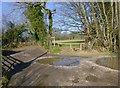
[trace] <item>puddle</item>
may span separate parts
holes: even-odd
[[[45,58],[37,60],[40,64],[48,64],[53,65],[53,62],[55,62],[59,60],[61,58],[55,57],[51,58]]]
[[[118,58],[116,57],[112,57],[108,58],[103,58],[96,60],[96,63],[103,66],[108,67],[112,69],[118,70]]]
[[[52,58],[48,58],[40,59],[37,61],[41,64],[48,64],[56,66],[75,66],[79,65],[80,61],[80,57],[76,57],[78,56],[74,57],[59,57],[53,58],[55,57]]]

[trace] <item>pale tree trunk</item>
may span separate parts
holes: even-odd
[[[96,15],[95,17],[95,6],[93,2],[90,2],[90,3],[92,7],[91,10],[92,8],[92,16],[94,20],[95,24],[96,28],[95,26],[96,32],[96,36],[95,43],[98,45],[96,45],[99,49],[101,48],[97,46],[101,45],[99,46],[101,46],[103,43],[102,39],[103,40],[104,39],[100,37],[104,37],[102,35],[102,26],[99,18],[98,20]],[[101,44],[100,43],[101,40]],[[99,7],[99,9],[100,9],[100,8]]]
[[[91,0],[90,1],[90,3],[92,8],[91,7],[92,11],[92,16],[94,20],[95,24],[93,24],[97,27],[95,27],[96,31],[96,39],[94,40],[96,44],[96,48],[97,47],[99,46],[100,34],[99,35],[100,32],[97,19],[95,15],[95,11],[94,7],[95,9],[94,2],[91,2]]]
[[[119,49],[119,53],[120,51],[120,1],[118,0],[115,2],[115,10],[116,20],[116,24],[115,29],[118,33],[118,40],[116,40],[115,43],[115,48],[116,50]],[[116,46],[117,46],[116,41],[118,41],[119,45],[117,49]],[[116,38],[115,37],[115,39],[116,39]]]
[[[92,48],[90,46],[91,42],[89,40],[90,34],[90,30],[87,18],[85,12],[84,2],[82,2],[82,6],[83,10],[82,8],[81,10],[83,14],[84,20],[87,27],[87,48],[90,49]]]
[[[111,0],[111,10],[112,16],[111,23],[111,27],[110,40],[110,47],[113,52],[113,47],[114,49],[113,45],[113,41],[111,40],[113,40],[113,36],[111,35],[113,35],[114,27],[114,11],[113,4],[113,0]]]
[[[51,10],[47,9],[44,7],[43,8],[48,16],[49,23],[48,32],[48,48],[50,49],[52,45],[52,22],[53,22],[52,18],[52,14]]]
[[[95,16],[95,12],[94,7],[95,9],[94,4],[94,2],[90,2],[92,7],[92,15],[94,19],[96,27],[96,33],[97,33],[96,37],[99,37],[99,31],[98,24],[97,20]]]
[[[116,1],[118,2],[115,2],[115,10],[116,22],[115,31],[117,27],[118,29],[119,21],[119,17],[117,16],[120,16],[118,9],[118,5],[120,2]],[[120,9],[120,4],[119,7]]]
[[[104,0],[102,0],[103,11],[104,13],[105,18],[107,25],[107,34],[108,46],[108,50],[110,47],[110,30],[109,26],[108,19],[105,9]]]
[[[105,30],[105,24],[104,20],[102,16],[102,12],[99,5],[99,2],[96,1],[97,5],[100,15],[101,22],[99,19],[99,21],[101,28],[102,34],[101,32],[102,36],[103,39],[101,40],[103,40],[104,48],[106,47],[107,38],[106,35],[106,30],[105,32],[106,28]]]
[[[117,19],[118,23],[118,40],[117,40],[119,44],[118,45],[118,58],[120,58],[120,1],[118,2],[119,1],[116,2],[118,10],[118,15],[117,13],[118,21]]]
[[[113,20],[114,14],[113,4],[113,0],[111,0],[111,8],[112,14],[111,25],[113,30],[114,24],[113,26],[114,18]]]
[[[86,25],[84,25],[87,30],[87,35],[86,42],[86,46],[89,50],[90,49],[89,44],[90,46],[89,42],[90,43],[89,39],[90,35],[90,30],[87,18],[85,13],[84,2],[82,2],[82,8],[80,7],[78,7],[78,11],[80,11],[81,12],[84,19],[84,24]]]
[[[115,36],[116,32],[115,33],[116,28],[115,30],[113,26],[113,37],[114,39],[113,44],[113,48],[115,52],[116,50],[116,34]],[[116,16],[116,11],[115,10],[115,14]],[[116,6],[116,4],[114,5]],[[116,9],[116,7],[114,8]],[[117,18],[118,17],[116,17],[116,18]],[[114,23],[113,22],[113,24],[114,24]]]
[[[116,35],[115,34],[117,33],[119,21],[118,18],[119,13],[118,15],[119,11],[118,10],[118,2],[115,2],[115,23],[114,27],[115,25],[114,29],[114,33],[113,38],[114,38],[113,47],[115,52],[117,50],[116,45],[117,47],[116,43],[117,39],[116,41]]]

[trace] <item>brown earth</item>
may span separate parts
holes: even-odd
[[[96,60],[96,58],[88,59],[90,58],[84,58],[80,60],[80,65],[71,67],[69,66],[54,66],[46,64],[41,64],[35,61],[31,63],[20,71],[16,73],[12,76],[8,85],[9,86],[117,86],[118,84],[118,71],[116,70],[111,69],[106,67],[100,66],[94,63],[94,60]],[[14,54],[12,54],[12,57],[14,57],[24,62],[24,63],[28,63],[30,61],[35,59],[35,58],[40,56],[46,52],[42,49],[39,48],[41,47],[35,46],[29,46],[31,47],[26,47],[17,49],[14,51],[21,51],[21,52]],[[52,54],[45,54],[47,55],[43,55],[42,57],[46,56],[50,56]],[[55,56],[54,54],[53,56]]]

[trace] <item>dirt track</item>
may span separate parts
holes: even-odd
[[[44,65],[40,64],[37,62],[36,61],[32,63],[27,67],[23,69],[19,72],[15,74],[11,77],[11,79],[9,83],[9,86],[72,86],[70,85],[75,86],[113,86],[118,85],[118,72],[117,70],[113,70],[102,66],[97,65],[93,62],[88,60],[89,59],[84,59],[83,61],[82,59],[79,66],[71,67],[64,66],[60,66]],[[39,50],[40,49],[36,46],[31,48],[29,47],[24,48],[15,50],[17,51],[21,50],[21,52],[19,53],[13,54],[12,56],[20,60],[25,62],[29,61],[34,58],[35,58],[41,54],[45,53],[43,52],[45,51]]]

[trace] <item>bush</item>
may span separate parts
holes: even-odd
[[[2,75],[2,82],[0,82],[0,85],[3,87],[1,88],[6,88],[9,81],[8,78],[7,72],[3,72]]]

